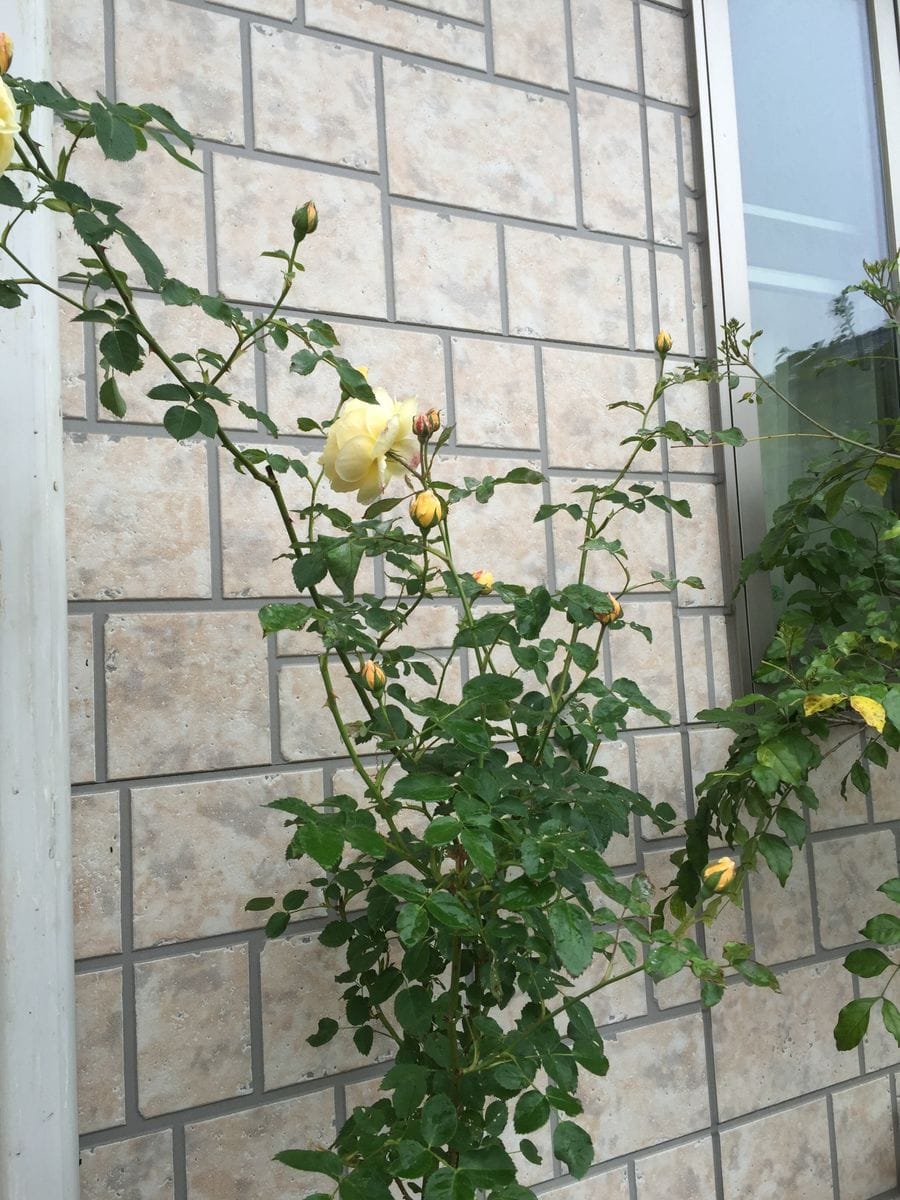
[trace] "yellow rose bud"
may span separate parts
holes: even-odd
[[[4,74],[8,72],[12,62],[14,49],[12,40],[8,34],[4,32],[0,32],[0,74]]]
[[[724,891],[734,878],[737,870],[736,863],[732,858],[725,856],[707,865],[702,872],[703,880],[711,885],[716,892]]]
[[[621,618],[623,613],[622,607],[617,599],[608,593],[607,595],[613,606],[612,610],[608,612],[596,612],[595,615],[597,619],[601,624],[606,625]]]
[[[481,585],[483,592],[489,592],[493,589],[494,575],[488,570],[480,569],[472,572],[472,578]]]
[[[659,331],[655,339],[655,347],[658,354],[663,358],[671,351],[673,344],[673,340],[670,334],[665,331]]]
[[[436,526],[444,516],[444,505],[440,498],[432,491],[426,490],[414,496],[409,504],[409,513],[414,523],[421,529],[425,530]]]
[[[360,673],[366,685],[370,691],[377,693],[385,686],[386,678],[384,671],[372,660],[367,660],[361,668]]]
[[[20,132],[18,113],[13,95],[6,83],[0,80],[0,176],[4,173],[13,157],[15,135]]]
[[[421,442],[425,442],[440,428],[441,420],[439,410],[432,408],[425,413],[417,414],[413,421],[413,431]]]
[[[316,206],[311,200],[294,211],[292,220],[295,236],[298,243],[303,241],[307,236],[316,230],[318,223],[318,216]]]

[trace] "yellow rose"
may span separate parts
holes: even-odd
[[[385,686],[386,678],[384,671],[372,660],[367,660],[361,668],[360,673],[368,689],[373,692],[378,692]]]
[[[374,391],[377,403],[372,404],[353,398],[343,403],[338,416],[329,429],[324,452],[319,460],[334,490],[340,492],[356,491],[359,503],[369,503],[378,497],[391,477],[400,475],[419,460],[419,444],[411,428],[416,409],[415,399],[394,401],[384,389],[377,387]]]
[[[493,574],[489,570],[480,569],[472,572],[472,578],[481,585],[482,589],[486,592],[490,592],[493,588],[494,578]]]
[[[711,885],[716,892],[724,891],[734,878],[737,868],[735,861],[731,857],[724,856],[707,865],[702,872],[703,880]]]
[[[440,498],[432,491],[426,490],[414,496],[410,503],[409,508],[410,515],[414,523],[423,530],[431,528],[439,523],[444,513],[444,505]]]
[[[4,173],[12,158],[14,151],[14,137],[20,130],[16,105],[11,91],[6,83],[0,80],[0,176]]]

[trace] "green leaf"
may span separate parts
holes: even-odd
[[[189,438],[201,430],[202,422],[200,413],[194,409],[183,406],[172,406],[165,412],[163,419],[163,425],[172,437],[180,441]]]
[[[776,822],[784,833],[788,841],[799,847],[803,846],[807,833],[807,826],[805,820],[791,809],[781,805],[776,812]]]
[[[285,911],[292,912],[297,911],[302,908],[308,896],[308,891],[303,889],[293,889],[285,894],[283,898],[282,905]]]
[[[128,330],[120,327],[106,333],[100,340],[99,347],[103,356],[110,367],[127,375],[134,373],[141,366],[142,354],[140,345],[136,337]]]
[[[114,377],[111,376],[104,380],[99,389],[99,399],[101,406],[118,418],[123,418],[126,414],[126,404]]]
[[[344,841],[343,833],[332,825],[310,823],[302,827],[296,835],[296,842],[302,850],[322,867],[327,870],[337,866],[343,853]]]
[[[179,384],[166,383],[151,388],[147,393],[148,398],[176,404],[185,404],[191,400],[191,394],[188,389]]]
[[[90,104],[89,113],[94,123],[98,143],[106,158],[116,161],[128,161],[135,156],[138,146],[137,138],[134,130],[127,122],[116,116],[101,104]]]
[[[292,565],[292,574],[294,582],[299,591],[304,591],[308,588],[313,587],[325,578],[327,571],[324,554],[319,551],[313,551],[312,553],[296,558]]]
[[[316,1047],[324,1045],[331,1041],[336,1035],[339,1029],[338,1022],[331,1018],[323,1018],[319,1019],[317,1031],[306,1039],[309,1045]]]
[[[496,856],[492,840],[489,834],[481,830],[473,829],[465,829],[459,836],[460,842],[468,854],[472,862],[485,878],[492,877],[496,869]]]
[[[593,1160],[593,1146],[590,1138],[586,1132],[571,1121],[563,1121],[556,1128],[553,1135],[553,1151],[556,1157],[567,1166],[571,1174],[576,1178],[580,1178],[587,1172]]]
[[[883,1023],[886,1029],[895,1039],[900,1046],[900,1011],[894,1003],[885,997],[882,1002],[882,1017]]]
[[[476,1188],[489,1188],[496,1185],[514,1181],[516,1172],[514,1163],[505,1149],[497,1143],[474,1149],[464,1149],[460,1151],[458,1164],[460,1174],[464,1174]]]
[[[841,1009],[837,1023],[834,1030],[834,1038],[838,1050],[844,1051],[853,1049],[861,1042],[867,1031],[870,1017],[870,1011],[877,997],[866,997],[852,1001]]]
[[[9,280],[0,280],[0,308],[13,309],[19,307],[26,296],[25,292],[16,282]]]
[[[446,816],[440,816],[431,821],[424,833],[423,839],[428,846],[438,846],[447,844],[455,839],[462,828],[460,821],[456,817]]]
[[[248,901],[244,907],[246,912],[253,912],[265,911],[275,906],[275,901],[274,897],[257,897]]]
[[[432,917],[439,922],[456,931],[476,931],[479,927],[470,913],[462,903],[458,897],[446,891],[439,891],[432,894],[426,902],[426,906]]]
[[[516,1104],[514,1115],[514,1131],[519,1134],[527,1134],[535,1131],[548,1122],[550,1115],[550,1105],[546,1097],[536,1091],[529,1091],[520,1096]]]
[[[304,604],[273,603],[262,607],[258,614],[262,629],[265,635],[284,630],[296,630],[303,629],[309,620],[310,607]]]
[[[458,1120],[455,1107],[447,1095],[434,1095],[427,1100],[422,1111],[421,1122],[422,1134],[427,1145],[431,1147],[446,1146],[456,1131]]]
[[[759,836],[759,849],[769,867],[779,880],[783,888],[791,871],[793,860],[792,851],[784,839],[768,833],[764,833]]]
[[[6,174],[0,178],[0,205],[9,207],[22,208],[27,207],[27,203],[22,194],[11,177]]]
[[[311,374],[320,361],[320,357],[316,352],[309,349],[302,349],[294,354],[291,358],[290,363],[290,371],[299,375],[304,376]]]
[[[885,882],[879,886],[877,890],[885,894],[888,898],[896,903],[900,904],[900,877],[896,877]]]
[[[423,1200],[474,1200],[475,1188],[465,1175],[450,1168],[440,1168],[427,1181],[423,1195]]]
[[[291,1168],[306,1172],[324,1174],[335,1180],[340,1179],[343,1169],[343,1165],[338,1155],[328,1151],[298,1150],[285,1150],[275,1155],[275,1160]]]
[[[279,910],[271,915],[265,926],[265,936],[270,939],[274,939],[282,935],[288,927],[290,920],[290,914],[282,910]]]
[[[879,944],[892,946],[900,944],[900,918],[890,914],[884,913],[871,917],[861,932],[866,938]]]
[[[385,891],[405,901],[420,903],[424,901],[427,895],[425,887],[421,880],[405,874],[385,874],[378,877],[377,882]]]
[[[593,930],[590,920],[582,909],[573,904],[560,900],[550,907],[547,914],[556,951],[564,967],[574,976],[580,975],[591,962],[593,955]]]
[[[124,244],[140,267],[148,285],[153,291],[159,291],[162,287],[166,272],[164,266],[152,248],[139,237],[135,231],[126,226],[118,226],[120,235]]]
[[[764,965],[748,959],[742,959],[733,963],[736,970],[753,986],[766,987],[776,992],[780,992],[780,986],[777,978],[769,968]]]
[[[844,967],[853,974],[866,978],[874,977],[879,975],[892,964],[890,959],[881,951],[873,948],[864,948],[851,951],[844,960]]]
[[[397,992],[394,1003],[397,1020],[403,1029],[415,1037],[422,1037],[431,1028],[431,994],[419,984]]]

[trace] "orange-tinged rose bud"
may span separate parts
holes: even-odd
[[[426,490],[414,496],[409,504],[409,513],[414,523],[421,529],[425,530],[436,526],[444,516],[444,505],[440,498],[432,491]]]
[[[734,878],[737,870],[736,862],[731,858],[724,856],[707,865],[702,872],[703,881],[710,884],[714,891],[719,892],[724,891]]]
[[[0,75],[7,73],[12,63],[14,47],[13,42],[9,35],[4,32],[0,32]]]
[[[360,673],[365,683],[369,690],[376,693],[384,687],[386,680],[385,672],[373,660],[367,660],[362,667]]]
[[[417,414],[413,420],[413,431],[421,442],[425,442],[441,427],[441,420],[439,411],[435,408],[431,408],[425,413]]]
[[[661,330],[656,336],[655,341],[655,347],[658,354],[663,358],[671,351],[673,344],[673,339],[669,333]]]
[[[472,572],[472,578],[481,585],[483,591],[489,592],[493,589],[494,577],[490,570],[480,569]]]
[[[601,624],[606,625],[621,618],[623,613],[622,607],[617,599],[608,593],[608,597],[613,607],[611,611],[607,612],[596,612],[595,615],[597,619]]]

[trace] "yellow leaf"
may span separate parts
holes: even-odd
[[[842,702],[846,697],[841,694],[808,694],[804,700],[804,715],[808,716],[831,708]]]
[[[881,734],[884,730],[886,715],[884,707],[878,702],[868,697],[860,695],[854,695],[850,697],[850,706],[862,716],[867,725],[874,728]]]

